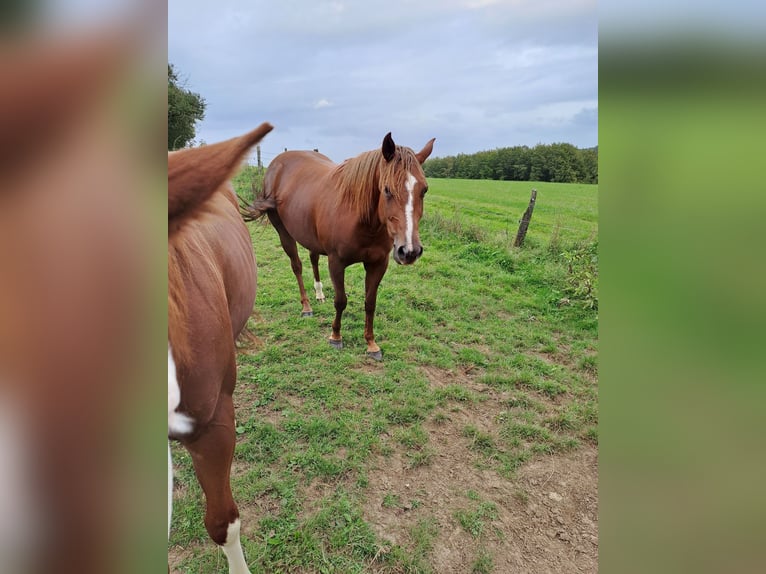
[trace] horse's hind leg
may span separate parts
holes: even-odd
[[[314,315],[312,309],[309,303],[304,284],[302,274],[302,263],[299,257],[296,240],[288,233],[281,220],[275,211],[269,211],[268,216],[272,224],[279,234],[281,244],[283,249],[290,258],[292,270],[297,280],[300,292],[302,308],[302,316],[306,317]]]
[[[190,442],[183,441],[191,455],[197,477],[205,494],[206,504],[205,525],[208,533],[213,541],[222,547],[228,561],[230,574],[251,574],[245,561],[240,541],[240,526],[239,513],[233,498],[230,485],[230,472],[235,445],[234,414],[233,398],[229,394],[221,394],[213,417],[206,426],[201,435]]]
[[[314,287],[317,301],[321,302],[325,302],[325,296],[323,292],[323,286],[320,280],[319,271],[319,260],[320,254],[315,252],[310,252],[310,258],[314,279]]]

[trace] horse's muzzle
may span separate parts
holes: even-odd
[[[423,253],[423,249],[422,245],[414,246],[412,250],[408,250],[404,245],[399,246],[394,246],[393,253],[393,258],[398,264],[407,265],[414,263]]]

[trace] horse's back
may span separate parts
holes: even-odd
[[[287,151],[278,155],[270,164],[264,179],[264,189],[267,195],[277,198],[281,195],[288,194],[307,183],[316,184],[318,179],[325,177],[336,165],[330,158],[318,152],[310,151]]]
[[[314,151],[289,151],[281,154],[272,161],[265,175],[263,196],[269,203],[268,211],[273,224],[276,219],[287,231],[291,237],[310,251],[327,255],[327,232],[320,232],[320,228],[326,228],[323,222],[330,221],[335,203],[334,197],[337,192],[330,180],[330,175],[337,165],[326,156]]]

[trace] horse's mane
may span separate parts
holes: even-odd
[[[420,165],[412,149],[397,144],[393,160],[386,162],[380,149],[371,150],[346,160],[334,168],[329,176],[338,190],[337,203],[338,208],[350,210],[365,222],[370,222],[381,189],[387,187],[396,198],[403,187],[408,173],[412,171],[415,165],[420,170]]]

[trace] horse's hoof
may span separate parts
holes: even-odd
[[[310,312],[303,312],[301,313],[301,317],[313,317],[313,311],[308,311]]]
[[[376,361],[382,361],[383,359],[382,351],[378,349],[378,351],[371,352],[369,351],[367,352],[367,356],[375,360]]]
[[[337,349],[341,349],[343,348],[343,344],[342,340],[327,339],[329,340],[330,345]]]

